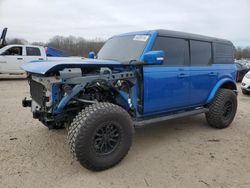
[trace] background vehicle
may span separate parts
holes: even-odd
[[[246,66],[248,70],[249,68],[250,70],[250,60],[248,59],[238,59],[240,60],[235,60],[235,63],[240,63],[242,65]]]
[[[21,65],[33,61],[49,60],[53,61],[64,60],[75,60],[83,58],[81,57],[68,57],[62,52],[58,50],[51,48],[46,48],[41,46],[25,45],[8,45],[0,49],[0,73],[7,74],[21,74],[26,72],[22,68],[21,70]]]
[[[236,80],[237,82],[241,82],[246,73],[250,70],[250,69],[246,68],[248,67],[240,63],[235,63],[237,68],[237,73]]]
[[[205,113],[208,124],[213,127],[220,129],[228,127],[234,119],[237,108],[236,85],[235,81],[236,69],[233,58],[234,48],[230,41],[209,37],[186,33],[163,30],[157,30],[123,34],[112,37],[106,42],[97,55],[97,59],[87,59],[79,61],[67,61],[52,63],[48,61],[28,64],[22,66],[30,75],[29,79],[31,95],[31,100],[24,98],[23,107],[31,107],[34,119],[36,118],[49,128],[68,127],[68,140],[72,153],[81,164],[90,170],[104,170],[115,165],[125,157],[132,143],[134,128],[161,121],[198,114]]]
[[[245,94],[250,94],[250,70],[244,77],[241,84],[242,93]]]
[[[83,57],[69,57],[63,52],[59,50],[52,48],[39,46],[29,45],[7,45],[5,39],[7,31],[7,28],[5,28],[2,33],[0,40],[0,73],[7,74],[21,74],[26,72],[22,68],[21,70],[21,66],[25,63],[33,61],[48,60],[73,60],[80,59]]]

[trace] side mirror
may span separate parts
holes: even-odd
[[[90,53],[89,51],[88,58],[93,59],[95,58],[95,52],[91,51]]]
[[[143,61],[147,63],[147,64],[154,65],[159,65],[164,63],[164,59],[165,55],[164,51],[160,50],[161,51],[150,51],[145,53],[143,57]]]

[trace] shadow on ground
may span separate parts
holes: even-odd
[[[0,81],[12,81],[25,80],[26,79],[26,75],[25,74],[17,75],[12,75],[4,74],[0,74]]]

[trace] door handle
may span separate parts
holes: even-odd
[[[17,60],[23,60],[23,58],[17,58]]]
[[[43,58],[39,58],[38,60],[45,60]]]
[[[216,72],[211,72],[210,71],[209,76],[217,76],[219,74]]]
[[[189,74],[182,73],[178,75],[178,78],[184,78],[189,77]]]

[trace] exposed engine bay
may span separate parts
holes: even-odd
[[[102,67],[98,70],[83,70],[79,68],[68,68],[58,72],[54,75],[45,76],[33,75],[28,77],[30,86],[31,100],[23,99],[23,107],[31,106],[33,117],[38,119],[47,126],[52,126],[56,123],[60,123],[60,121],[71,120],[77,113],[91,104],[99,102],[110,102],[119,105],[128,110],[132,115],[134,112],[132,94],[135,83],[135,71],[126,71],[112,70],[106,67]]]

